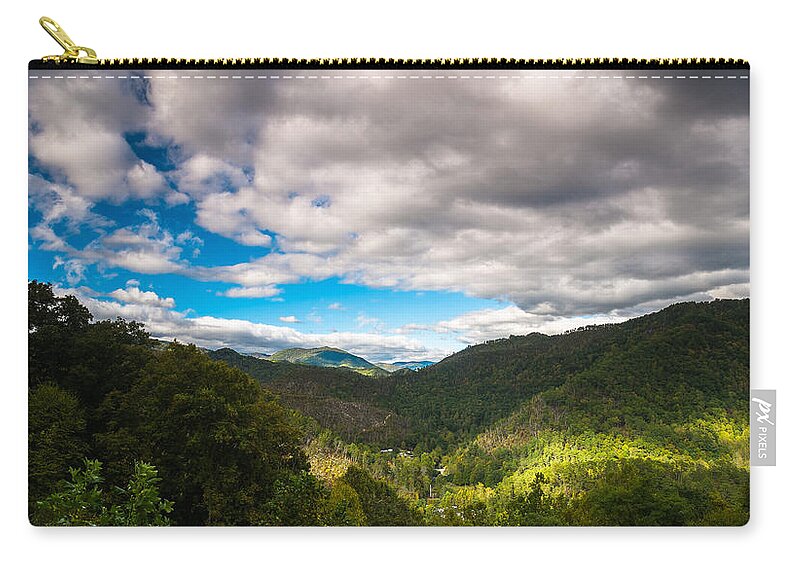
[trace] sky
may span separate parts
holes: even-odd
[[[697,79],[644,72],[628,78],[619,72],[436,72],[388,71],[369,72],[291,71],[236,79],[230,71],[99,72],[101,79],[54,78],[63,72],[31,72],[29,83],[29,278],[53,283],[59,293],[76,295],[98,319],[121,317],[141,322],[157,338],[268,354],[287,347],[335,346],[374,361],[439,359],[476,342],[533,332],[555,334],[587,324],[617,322],[682,301],[749,297],[749,82],[736,72],[697,72]]]

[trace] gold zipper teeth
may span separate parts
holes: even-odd
[[[205,59],[153,58],[116,58],[98,60],[101,67],[198,67],[202,68],[217,67],[338,68],[400,67],[405,68],[489,68],[493,67],[518,68],[566,68],[641,67],[658,68],[703,67],[750,67],[746,61],[739,59],[707,58],[665,58],[653,59],[599,58],[526,59],[504,58],[449,58],[427,59],[363,58],[330,58],[308,59],[282,58],[227,58]]]

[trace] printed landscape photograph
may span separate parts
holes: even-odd
[[[29,521],[36,526],[738,526],[749,522],[750,259],[748,71],[599,70],[323,69],[100,70],[83,75],[69,70],[30,70],[28,122],[28,480]]]

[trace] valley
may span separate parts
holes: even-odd
[[[478,343],[433,364],[390,371],[332,346],[247,355],[228,348],[207,351],[188,344],[155,342],[140,324],[122,320],[98,321],[73,297],[57,297],[48,284],[29,283],[29,448],[30,514],[33,524],[329,525],[634,526],[742,526],[749,519],[749,300],[681,303],[622,323],[590,326],[551,336],[535,333]],[[104,483],[118,490],[146,487],[152,502],[141,512],[119,504],[119,492],[103,491]]]
[[[433,522],[445,524],[491,524],[499,521],[493,513],[521,491],[540,493],[567,517],[534,519],[548,524],[640,524],[639,515],[614,514],[610,504],[602,518],[586,513],[586,504],[600,499],[599,482],[640,481],[642,488],[611,485],[624,503],[627,491],[644,493],[665,515],[641,515],[648,524],[740,524],[747,519],[749,443],[747,424],[749,350],[748,301],[721,301],[678,305],[619,325],[593,326],[554,337],[536,334],[493,341],[469,348],[419,372],[395,374],[370,381],[351,371],[270,366],[224,349],[210,355],[246,371],[289,406],[314,420],[309,436],[309,455],[334,473],[348,465],[361,465],[428,510]],[[735,508],[720,515],[713,505],[676,511],[669,505],[687,505],[699,491],[691,486],[717,485],[735,501]],[[436,519],[435,512],[457,514]],[[382,454],[380,449],[406,450]],[[452,509],[438,512],[440,503]],[[465,515],[477,508],[482,514]]]

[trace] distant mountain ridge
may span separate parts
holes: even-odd
[[[292,348],[279,351],[271,355],[268,360],[275,362],[283,361],[298,364],[321,367],[348,368],[360,373],[373,376],[382,376],[388,374],[386,370],[362,358],[341,349],[325,346],[316,348]]]
[[[404,369],[416,371],[435,364],[435,362],[426,360],[427,361],[400,361],[388,363],[389,362],[380,362],[376,363],[377,366],[391,372],[393,372]]]
[[[241,353],[255,358],[257,358],[267,360],[269,360],[271,356],[270,354],[259,352],[250,352],[248,353]]]
[[[397,431],[369,430],[369,438],[387,447],[421,445],[431,450],[444,441],[450,446],[470,440],[499,420],[509,417],[515,410],[536,395],[546,393],[571,402],[566,408],[574,415],[585,412],[592,422],[605,418],[626,425],[647,402],[662,421],[675,421],[674,413],[689,404],[698,413],[709,408],[738,409],[744,401],[746,411],[749,370],[749,303],[748,299],[679,304],[622,323],[590,326],[563,334],[550,336],[537,333],[490,341],[467,348],[417,372],[385,372],[380,382],[371,382],[361,370],[343,366],[313,367],[242,356],[232,351],[220,350],[210,355],[246,371],[289,403],[339,433],[362,433],[363,425],[347,427],[345,403],[359,402],[392,413],[405,437],[380,439]],[[343,412],[335,424],[327,420],[331,407],[330,397],[341,400]],[[574,392],[589,390],[593,385],[604,394],[574,400]],[[630,408],[610,413],[625,400]],[[364,417],[377,417],[377,413],[363,413]]]

